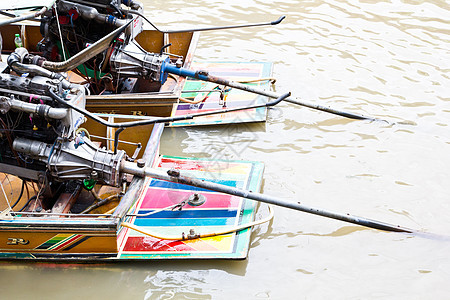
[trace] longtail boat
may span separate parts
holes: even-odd
[[[200,31],[280,24],[284,17],[272,22],[182,30],[161,30],[145,17],[142,4],[134,0],[111,1],[107,0],[34,0],[26,6],[33,11],[23,16],[15,16],[20,9],[14,6],[4,9],[0,4],[0,13],[13,18],[0,23],[2,45],[0,71],[0,259],[15,259],[104,260],[109,261],[163,259],[244,259],[248,252],[252,227],[270,220],[274,216],[269,206],[267,218],[255,221],[256,203],[263,202],[381,230],[414,233],[414,230],[348,214],[339,214],[260,193],[263,168],[262,162],[207,160],[159,155],[160,137],[165,126],[191,126],[265,121],[267,108],[283,101],[353,119],[383,121],[375,118],[338,110],[292,98],[289,93],[280,94],[270,91],[272,63],[194,61],[194,53]],[[37,19],[39,26],[19,22]],[[153,30],[143,30],[143,21],[153,26]]]
[[[168,182],[153,178],[141,178],[128,175],[114,181],[113,187],[91,176],[93,169],[87,179],[66,174],[74,171],[60,172],[60,177],[69,178],[62,182],[51,178],[49,169],[31,166],[40,158],[19,154],[13,149],[0,162],[2,189],[0,196],[0,259],[35,259],[108,260],[170,258],[220,258],[241,259],[246,257],[250,239],[250,225],[238,230],[243,225],[253,223],[256,204],[242,198]],[[122,157],[128,156],[128,162],[138,161],[146,166],[182,169],[197,177],[233,186],[259,190],[262,178],[263,164],[258,162],[238,161],[214,161],[159,156],[159,140],[165,124],[171,126],[185,126],[264,121],[267,112],[264,106],[247,110],[183,120],[180,116],[267,102],[264,96],[247,95],[243,92],[220,90],[217,85],[171,75],[162,83],[131,75],[118,75],[113,82],[111,73],[91,70],[92,60],[66,72],[65,80],[76,87],[90,86],[83,96],[86,110],[109,123],[141,122],[160,117],[180,119],[161,123],[150,123],[128,129],[118,138],[119,128],[112,128],[88,118],[74,131],[72,143],[81,137],[112,160],[119,164]],[[15,99],[30,102],[32,109],[51,103],[43,89],[45,78],[41,73],[23,72],[10,66],[10,59],[23,48],[29,56],[40,57],[46,53],[57,62],[63,60],[61,44],[43,47],[42,21],[40,25],[29,23],[7,24],[1,27],[2,45],[2,76],[1,95],[13,99],[8,101],[16,105]],[[269,88],[269,80],[257,81],[271,76],[271,63],[194,62],[194,53],[199,37],[199,32],[162,33],[157,30],[142,30],[126,43],[136,43],[143,53],[170,53],[170,62],[180,64],[187,69],[210,69],[214,74],[236,80],[256,82],[248,84]],[[10,118],[19,118],[31,124],[20,124],[23,130],[31,130],[23,144],[35,142],[32,132],[46,134],[58,124],[49,121],[49,115],[42,116],[17,108],[5,111],[2,128],[3,144],[14,149],[12,142],[22,139],[9,125]],[[123,36],[116,36],[104,51],[108,56]],[[211,237],[194,238],[199,231],[213,233]],[[59,19],[60,26],[68,26],[61,9]],[[18,49],[15,40],[17,34],[23,44]],[[71,26],[78,26],[72,15]],[[11,154],[11,160],[20,160],[13,163],[5,158]],[[105,163],[98,171],[111,167]],[[76,52],[68,51],[64,54],[74,56]],[[75,162],[61,161],[61,165]],[[120,87],[110,85],[120,82]],[[46,25],[55,26],[50,20]],[[76,38],[67,34],[67,39]]]

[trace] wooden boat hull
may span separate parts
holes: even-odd
[[[181,234],[193,228],[197,232],[209,232],[249,223],[255,218],[256,202],[222,194],[148,178],[134,178],[125,195],[111,216],[94,215],[78,216],[74,215],[57,217],[44,212],[39,214],[3,214],[0,218],[0,259],[60,260],[89,261],[149,260],[157,259],[245,259],[249,248],[251,229],[245,229],[235,233],[206,238],[181,241],[151,237],[121,226],[124,221],[161,235]],[[263,170],[263,163],[243,161],[213,161],[175,157],[158,157],[159,138],[164,126],[158,125],[154,129],[143,157],[156,167],[183,169],[190,175],[232,186],[244,187],[255,191],[260,190]],[[167,210],[149,217],[136,217],[129,214],[143,214],[175,204],[188,197],[193,193],[202,193],[207,199],[204,205],[196,207],[188,205],[180,211]]]
[[[247,229],[234,233],[206,238],[182,241],[169,240],[147,236],[123,227],[119,218],[111,220],[110,218],[66,221],[58,218],[52,222],[47,217],[31,220],[16,217],[10,221],[0,220],[0,259],[61,260],[75,260],[79,261],[94,260],[141,260],[164,259],[245,259],[248,253],[251,230]],[[166,211],[150,217],[128,217],[124,216],[123,220],[130,222],[145,230],[167,235],[182,234],[192,228],[199,232],[216,231],[220,228],[226,228],[251,222],[254,218],[256,204],[252,201],[211,192],[204,192],[209,202],[202,208],[190,207],[180,211]],[[194,192],[185,187],[147,178],[144,184],[142,193],[130,210],[132,213],[143,214],[173,204]],[[262,168],[261,163],[241,162],[221,162],[221,164],[231,164],[228,170],[237,168],[244,172],[240,181],[231,180],[233,186],[237,181],[250,187],[260,187]],[[214,162],[164,157],[164,164],[210,164]],[[244,171],[250,169],[254,172],[251,178]]]
[[[4,229],[4,227],[0,229],[0,240],[6,241],[0,250],[0,259],[47,259],[56,258],[65,259],[69,258],[80,259],[86,259],[113,258],[117,256],[117,244],[116,231],[96,233],[91,230],[69,230],[66,228],[56,229],[38,229],[34,230],[17,228],[12,231]]]
[[[165,211],[151,218],[130,216],[130,214],[141,214],[167,206],[197,191],[180,185],[172,185],[152,179],[134,178],[113,214],[109,216],[99,215],[78,216],[74,214],[60,215],[37,213],[7,214],[8,204],[4,196],[0,194],[0,209],[4,212],[0,216],[0,259],[25,259],[36,260],[47,259],[84,261],[89,260],[107,260],[196,259],[244,259],[248,252],[251,230],[247,229],[235,233],[195,240],[176,241],[145,236],[121,225],[125,221],[145,229],[162,234],[181,234],[193,227],[197,230],[213,231],[247,223],[254,219],[256,207],[255,202],[202,190],[208,199],[205,207],[188,207],[180,212]],[[126,129],[120,136],[119,148],[124,150],[131,156],[134,152],[138,158],[144,158],[150,165],[183,169],[197,177],[258,191],[261,184],[263,168],[262,163],[241,161],[214,161],[159,157],[159,141],[164,125],[158,124]],[[203,103],[202,107],[194,106],[187,108],[179,103],[180,94],[198,84],[192,81],[188,85],[183,78],[168,80],[158,93],[147,93],[88,96],[86,108],[111,122],[121,122],[147,118],[151,116],[174,116],[213,108],[219,109],[224,106],[215,95]],[[185,57],[184,67],[189,68],[193,61],[193,55],[199,34],[193,33],[166,35],[153,31],[144,31],[136,39],[148,51],[156,52],[168,42],[172,43],[170,52]],[[244,64],[240,63],[214,64],[217,72],[234,79],[244,70],[248,71],[242,79],[254,79],[271,76],[271,63]],[[32,52],[38,51],[34,47],[40,39],[39,27],[31,25],[11,25],[2,28],[4,50],[14,51],[13,39],[14,33],[22,33],[25,46]],[[175,126],[219,124],[265,121],[266,108],[237,114],[203,119],[192,122],[171,124]],[[84,125],[93,141],[99,142],[110,150],[114,150],[113,140],[116,130],[89,120]],[[259,97],[248,97],[239,92],[232,92],[226,104],[230,107],[259,103],[266,100]],[[21,188],[10,178],[3,177],[3,182],[8,182],[15,198]],[[269,88],[269,82],[258,83],[261,87]],[[16,207],[22,207],[24,199]]]

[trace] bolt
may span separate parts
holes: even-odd
[[[98,179],[98,175],[97,171],[93,170],[90,175],[91,175],[91,179],[96,180]]]
[[[175,169],[170,169],[172,170],[168,170],[167,173],[169,176],[178,177],[180,176],[180,171]]]
[[[41,173],[39,173],[38,176],[38,180],[39,184],[43,184],[45,180],[45,175]]]
[[[141,158],[142,159],[138,159],[137,162],[136,161],[138,167],[141,168],[145,167],[145,160]]]

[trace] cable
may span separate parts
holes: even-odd
[[[217,90],[220,92],[222,92],[218,84],[214,88],[203,97],[201,99],[195,100],[190,100],[186,98],[180,97],[179,98],[180,101],[185,102],[191,104],[197,104],[202,102],[209,98],[209,97],[211,94],[213,92]]]
[[[179,207],[180,211],[187,203],[188,205],[188,199],[185,199],[178,203],[168,206],[167,207],[152,211],[148,213],[142,214],[128,214],[125,216],[137,216],[141,217],[148,216],[155,214],[168,209],[172,209],[176,207]]]
[[[28,206],[31,201],[37,198],[36,194],[35,196],[33,196],[30,198],[28,200],[25,204],[19,211],[20,212],[21,212]]]
[[[11,207],[13,209],[18,203],[21,199],[22,198],[25,186],[25,180],[22,179],[22,184],[20,194],[18,197],[18,198]]]
[[[86,137],[89,139],[90,139],[90,135],[87,129],[81,127],[79,128],[75,131],[76,136],[77,135],[82,132],[84,132]]]
[[[99,207],[109,202],[113,199],[116,198],[120,200],[121,195],[120,194],[116,194],[109,196],[108,197],[104,199],[98,198],[98,194],[96,197],[93,192],[94,197],[98,199],[98,202],[90,206],[81,212],[80,214],[85,214],[93,210],[94,209]]]

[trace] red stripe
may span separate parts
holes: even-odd
[[[166,251],[182,252],[187,251],[196,251],[195,249],[190,247],[181,241],[176,241],[162,240],[152,237],[128,237],[126,244],[123,251],[136,251],[138,252],[143,251],[147,252]]]
[[[242,162],[234,162],[226,161],[224,162],[216,161],[212,163],[211,161],[206,161],[202,162],[201,160],[190,160],[182,159],[184,160],[173,158],[165,158],[163,157],[159,163],[159,167],[181,169],[183,170],[208,171],[220,169],[223,173],[225,171],[224,168],[227,169],[235,167],[241,167],[243,166]]]
[[[52,249],[52,251],[56,251],[61,249],[65,247],[69,244],[75,241],[83,236],[84,235],[77,235],[73,237],[67,241],[61,244],[55,248]]]

